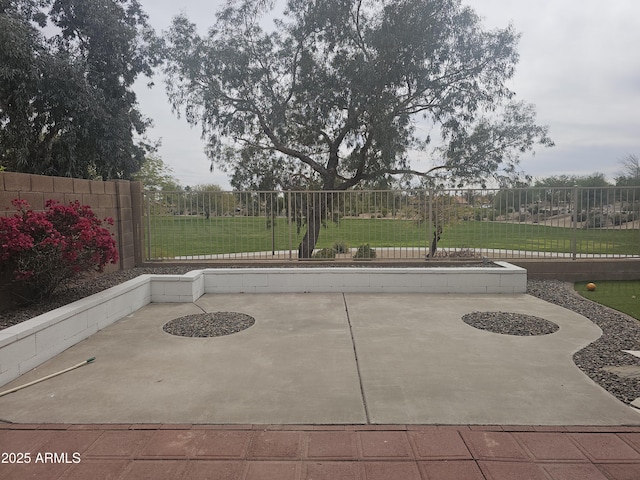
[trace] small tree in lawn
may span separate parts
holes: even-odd
[[[220,186],[216,184],[200,184],[192,187],[189,191],[186,197],[190,207],[191,213],[206,216],[207,219],[213,216],[221,216],[234,214],[237,203],[237,199],[232,193],[224,192]]]
[[[533,106],[513,101],[514,93],[505,85],[515,71],[518,35],[511,27],[487,31],[471,8],[462,6],[460,0],[288,0],[283,15],[269,31],[262,26],[275,1],[229,0],[205,38],[185,16],[176,17],[167,36],[167,90],[176,111],[185,111],[188,122],[201,124],[212,163],[236,173],[234,177],[260,183],[261,174],[269,179],[267,183],[290,189],[292,181],[306,178],[305,187],[316,184],[326,191],[346,189],[400,175],[424,177],[433,180],[440,177],[459,183],[483,183],[489,177],[514,176],[520,154],[533,148],[535,144],[552,145],[545,127],[536,125]],[[298,250],[301,257],[310,257],[318,239],[325,206],[320,195],[309,202],[314,206],[306,219],[307,230]],[[422,171],[411,166],[410,153],[429,149],[431,165]],[[418,121],[440,133],[440,141],[431,143],[431,137],[418,135]],[[256,165],[280,165],[277,171],[256,169]]]

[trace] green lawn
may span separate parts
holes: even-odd
[[[208,219],[195,216],[156,216],[151,218],[148,225],[151,231],[150,250],[152,258],[196,255],[296,249],[304,232],[304,226],[298,234],[295,227],[290,228],[286,218],[277,218],[274,231],[268,227],[266,219],[261,217],[212,217]],[[468,221],[446,226],[438,246],[453,248],[484,248],[552,252],[571,252],[574,231],[570,229],[537,225]],[[428,227],[409,220],[375,219],[359,219],[343,218],[337,224],[330,222],[321,232],[317,248],[331,247],[335,242],[344,243],[353,248],[368,242],[373,247],[419,247],[426,248],[428,244]],[[582,230],[575,230],[577,253],[640,254],[640,230]]]
[[[578,229],[574,232],[571,228],[553,227],[531,224],[523,224],[492,222],[462,222],[444,229],[445,233],[440,246],[487,248],[547,252],[558,252],[571,253],[574,234],[576,241],[576,253],[581,254],[640,254],[640,230],[586,230]]]
[[[600,281],[596,282],[596,291],[588,291],[586,287],[587,282],[580,282],[575,284],[576,290],[584,297],[617,310],[625,313],[635,318],[640,320],[640,280],[635,280],[631,281]]]

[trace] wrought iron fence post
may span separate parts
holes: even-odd
[[[427,246],[426,244],[427,252],[427,257],[430,261],[432,258],[432,254],[431,247],[433,235],[433,190],[430,189],[428,192],[428,225]]]
[[[275,257],[275,228],[276,214],[275,209],[277,206],[274,208],[274,204],[273,200],[275,195],[276,195],[276,192],[272,192],[270,196],[270,200],[271,206],[270,204],[271,214],[271,220],[272,242],[272,257]],[[277,201],[276,200],[276,205],[277,205]]]
[[[292,199],[291,190],[288,190],[288,222],[289,244],[289,260],[292,260]]]
[[[146,234],[147,244],[147,260],[151,260],[152,256],[151,247],[151,200],[149,194],[146,192],[144,196],[147,200],[147,230]]]
[[[573,188],[573,221],[572,230],[573,228],[572,237],[572,259],[575,260],[577,259],[577,237],[578,207],[578,187],[576,184]]]

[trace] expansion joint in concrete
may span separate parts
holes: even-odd
[[[210,313],[208,312],[202,307],[195,302],[193,304],[197,307],[204,313]]]
[[[357,373],[363,406],[365,414],[367,424],[371,424],[370,414],[369,411],[362,379],[360,366],[357,349],[354,337],[353,329],[349,314],[348,306],[345,295],[346,294],[342,293],[343,299],[347,322],[348,322],[351,341],[356,365]]]

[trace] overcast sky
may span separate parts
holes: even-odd
[[[462,0],[466,4],[472,6],[489,27],[504,27],[511,22],[522,36],[519,46],[520,62],[510,86],[520,99],[536,104],[539,123],[550,126],[550,135],[557,145],[552,148],[539,148],[535,154],[522,157],[521,167],[526,173],[538,178],[563,174],[585,175],[600,171],[612,180],[622,168],[618,162],[628,154],[640,155],[640,32],[637,22],[640,17],[640,3],[636,0],[547,0],[525,1],[501,0]],[[172,114],[161,78],[157,78],[155,88],[148,90],[145,81],[138,82],[136,91],[142,113],[153,119],[155,126],[147,132],[151,140],[162,138],[160,155],[183,185],[214,183],[229,189],[228,176],[218,171],[210,172],[199,127],[191,128],[184,119],[178,119]],[[204,32],[214,21],[214,14],[224,0],[139,0],[156,30],[166,30],[175,14],[184,13]]]

